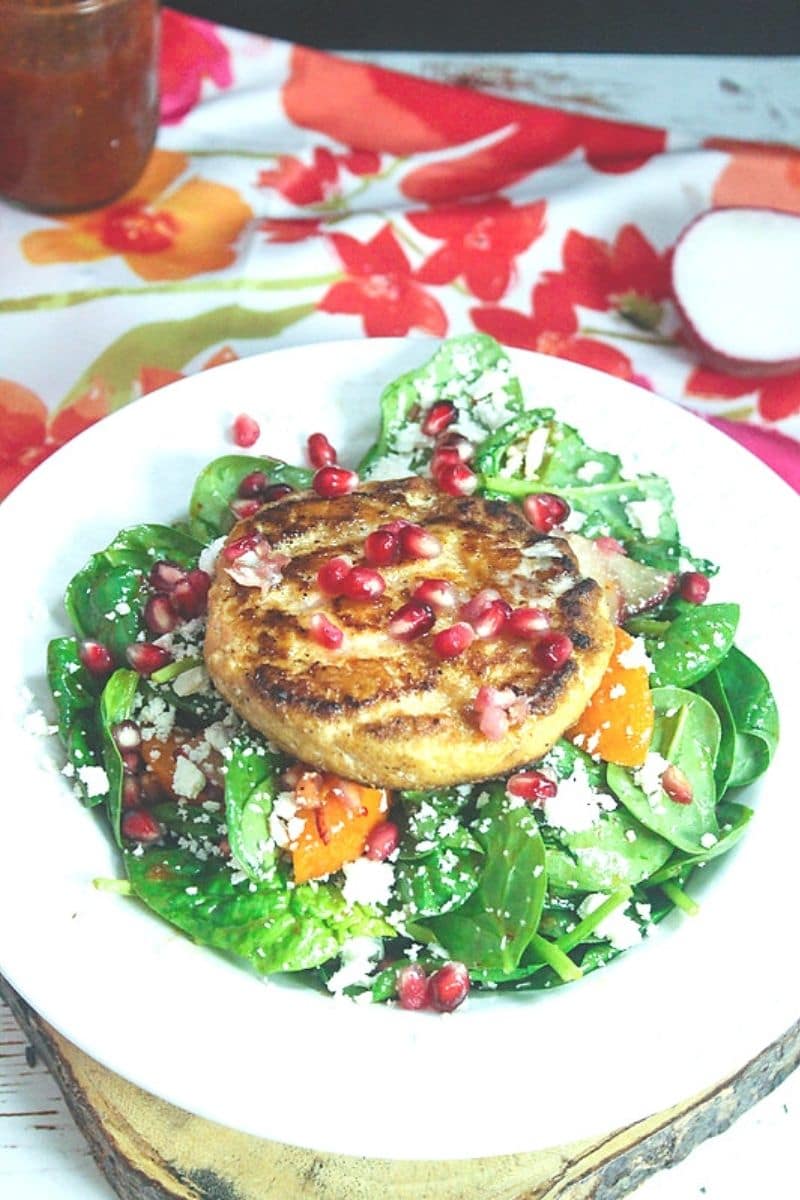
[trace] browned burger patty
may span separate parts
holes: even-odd
[[[537,535],[515,505],[499,501],[450,497],[416,476],[405,480],[363,484],[356,492],[330,500],[300,492],[270,503],[232,529],[227,546],[250,534],[266,539],[279,558],[273,584],[245,586],[230,575],[231,563],[220,554],[210,597],[205,656],[213,683],[241,716],[284,750],[319,769],[381,787],[427,788],[492,777],[539,758],[577,718],[599,683],[611,655],[614,637],[601,590],[593,580],[580,578],[575,557],[562,539]],[[553,672],[537,666],[530,642],[506,635],[476,640],[459,656],[443,661],[433,648],[434,634],[458,620],[458,611],[440,612],[432,631],[409,642],[396,641],[388,632],[391,616],[428,577],[451,580],[464,602],[486,587],[495,588],[512,607],[537,606],[547,610],[552,628],[570,636],[575,652]],[[318,569],[334,556],[345,555],[361,565],[366,535],[399,518],[422,526],[442,543],[439,556],[380,568],[387,590],[370,603],[324,594],[317,584]],[[528,702],[514,707],[514,722],[506,735],[493,741],[479,730],[475,699],[482,685],[513,693]],[[311,633],[312,616],[320,611],[345,633],[340,649],[324,649]]]

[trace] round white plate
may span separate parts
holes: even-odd
[[[800,720],[796,698],[798,498],[757,460],[692,415],[631,385],[556,358],[511,352],[530,406],[551,404],[593,442],[672,479],[685,541],[723,565],[711,597],[742,602],[739,643],[771,676],[787,736],[766,779],[745,798],[759,810],[742,845],[691,887],[703,904],[697,919],[669,919],[644,945],[579,983],[549,993],[472,997],[458,1013],[444,1017],[335,1000],[284,982],[263,983],[243,967],[189,941],[131,900],[94,890],[93,877],[118,875],[118,863],[100,820],[80,807],[58,769],[63,760],[55,737],[33,737],[22,717],[30,705],[52,712],[43,676],[47,639],[67,629],[60,596],[70,575],[125,524],[177,519],[185,510],[194,476],[209,459],[229,451],[231,419],[243,410],[259,418],[263,433],[255,450],[302,463],[306,435],[321,428],[352,465],[375,435],[381,385],[429,357],[433,344],[423,339],[330,343],[282,350],[196,375],[136,402],[81,435],[35,471],[0,508],[5,583],[0,596],[3,637],[0,714],[4,763],[0,817],[0,969],[28,1001],[63,1034],[104,1065],[182,1108],[254,1135],[345,1154],[399,1158],[449,1158],[528,1151],[609,1130],[679,1101],[738,1068],[791,1025],[799,1010],[794,927],[800,818],[792,745]]]

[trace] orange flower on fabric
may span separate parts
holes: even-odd
[[[31,232],[22,239],[22,252],[32,264],[96,261],[119,255],[140,278],[149,281],[179,280],[228,267],[236,258],[235,242],[254,214],[233,188],[194,176],[177,183],[188,167],[188,158],[180,153],[155,150],[137,185],[113,205],[96,211],[61,217],[55,227]]]
[[[107,389],[101,380],[94,381],[90,388],[71,405],[50,418],[45,404],[33,391],[11,380],[0,379],[0,499],[4,498],[30,471],[63,444],[108,412]]]

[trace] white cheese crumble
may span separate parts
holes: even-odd
[[[572,773],[569,777],[560,781],[555,795],[546,799],[544,805],[545,819],[548,825],[572,833],[584,832],[592,828],[600,819],[602,811],[609,811],[616,808],[616,801],[611,797],[597,791],[591,786],[584,763],[578,759],[575,763]]]
[[[589,484],[596,478],[604,472],[604,467],[602,463],[595,461],[588,461],[580,467],[575,472],[577,478],[582,482]]]
[[[369,470],[369,478],[374,481],[399,479],[404,478],[414,473],[408,456],[397,453],[389,453],[376,462]]]
[[[641,930],[638,923],[620,907],[613,911],[600,922],[594,931],[597,937],[609,941],[612,947],[620,951],[628,949],[641,942]],[[589,915],[602,905],[609,898],[601,893],[595,893],[586,896],[577,909],[582,919]]]
[[[175,677],[172,684],[174,692],[179,696],[184,697],[208,691],[209,677],[204,666],[200,665],[185,671]]]
[[[701,835],[700,842],[701,846],[705,849],[710,849],[717,844],[718,839],[712,832],[707,832]]]
[[[341,953],[341,965],[328,981],[327,986],[332,993],[341,994],[347,987],[367,983],[374,963],[382,953],[383,944],[381,939],[366,937],[354,937],[344,944]]]
[[[172,782],[172,788],[175,795],[194,800],[206,786],[206,778],[203,772],[192,762],[187,758],[181,755],[177,757]]]
[[[634,640],[632,645],[620,652],[617,656],[617,660],[624,669],[633,669],[644,667],[650,675],[655,669],[651,660],[647,654],[643,637],[637,636]]]
[[[212,542],[201,551],[198,560],[198,564],[199,568],[208,574],[213,575],[215,568],[217,559],[222,548],[225,545],[226,539],[223,535]]]
[[[665,794],[662,787],[661,780],[664,773],[670,765],[667,759],[657,752],[651,751],[647,755],[643,764],[634,770],[633,775],[634,781],[646,795],[651,806],[655,809],[663,807],[663,801]]]
[[[660,521],[663,511],[663,507],[657,499],[650,498],[642,500],[629,501],[625,507],[626,513],[632,524],[641,531],[646,538],[658,538],[660,534]]]
[[[88,798],[106,795],[109,790],[109,781],[104,768],[97,766],[83,766],[78,768],[77,775],[84,787]]]
[[[385,905],[389,902],[394,881],[394,869],[391,863],[375,861],[362,857],[353,862],[345,864],[342,869],[345,876],[345,883],[342,889],[342,893],[348,906],[358,903],[369,905]]]

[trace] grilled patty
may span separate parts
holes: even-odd
[[[602,593],[595,581],[580,577],[575,557],[563,539],[536,534],[515,505],[499,501],[447,496],[427,481],[417,478],[364,484],[356,492],[330,500],[299,492],[266,505],[231,531],[227,546],[251,534],[268,541],[277,558],[274,582],[246,586],[232,577],[230,562],[220,554],[211,591],[205,653],[208,669],[217,688],[241,716],[284,750],[317,768],[380,787],[428,788],[492,777],[539,758],[577,718],[601,680],[613,647],[613,632]],[[426,577],[451,580],[464,602],[484,588],[495,588],[512,607],[545,607],[553,629],[565,632],[575,645],[573,654],[557,671],[537,667],[529,643],[506,635],[474,641],[460,656],[442,661],[433,648],[433,635],[459,618],[455,612],[440,613],[431,632],[408,643],[395,640],[387,632],[391,617]],[[382,525],[400,519],[420,525],[440,539],[443,551],[433,560],[406,561],[380,569],[387,588],[378,600],[367,602],[325,595],[317,585],[317,570],[334,556],[345,555],[362,565],[364,537]],[[479,730],[474,700],[483,685],[511,691],[527,702],[506,735],[492,741]],[[320,611],[345,632],[341,648],[325,650],[310,633],[310,621]]]

